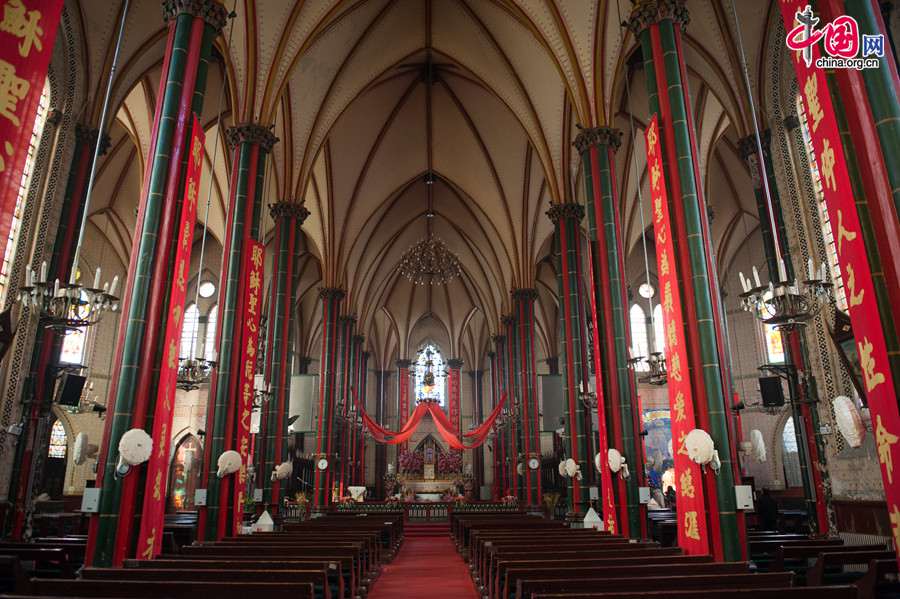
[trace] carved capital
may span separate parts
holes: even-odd
[[[464,362],[461,358],[449,358],[446,363],[449,368],[454,369],[459,369],[463,366]]]
[[[504,343],[506,339],[506,337],[507,336],[498,334],[499,335],[496,335],[492,336],[492,340],[495,344],[496,345],[500,345]]]
[[[164,0],[162,4],[163,10],[164,21],[168,22],[181,14],[186,13],[202,19],[207,23],[214,27],[217,35],[221,33],[226,23],[228,16],[228,12],[222,4],[215,0]]]
[[[615,151],[621,146],[623,132],[618,129],[607,127],[597,127],[587,128],[577,125],[580,132],[573,143],[579,153],[583,154],[592,147],[606,148]]]
[[[690,21],[690,16],[685,4],[685,0],[633,0],[634,5],[625,25],[630,31],[636,35],[651,25],[669,19],[684,29]]]
[[[538,294],[535,288],[515,288],[511,293],[513,300],[518,301],[534,301],[538,298]]]
[[[550,220],[556,223],[563,219],[568,219],[572,218],[579,222],[584,218],[585,211],[582,205],[575,203],[553,203],[546,213]]]
[[[500,318],[500,322],[505,326],[514,325],[516,321],[515,316],[511,315],[502,315]]]
[[[281,219],[296,219],[298,226],[303,224],[310,213],[302,204],[290,201],[283,201],[269,205],[270,214],[274,220]]]
[[[93,151],[98,138],[99,129],[80,124],[76,124],[75,131],[76,140],[80,143],[88,145]],[[111,143],[110,137],[104,134],[100,142],[100,155],[104,155],[110,147]]]
[[[747,161],[747,158],[757,153],[756,136],[752,134],[738,140],[737,144],[739,154],[743,160]]]
[[[496,358],[496,352],[490,351],[488,351],[486,355],[491,359],[493,359],[495,356]]]
[[[357,334],[352,337],[352,339],[353,343],[362,345],[365,341],[365,337]]]
[[[786,129],[790,131],[797,129],[800,125],[799,117],[795,114],[790,114],[784,119],[783,123]]]
[[[396,364],[398,368],[403,369],[409,369],[413,364],[414,363],[410,360],[406,359],[399,359],[401,360],[397,360]]]
[[[338,318],[338,322],[347,325],[354,325],[357,321],[357,316],[354,314],[346,314],[348,315],[343,315]]]
[[[243,123],[227,129],[225,133],[226,140],[230,148],[234,149],[239,145],[244,143],[251,144],[259,144],[264,151],[270,152],[279,139],[273,134],[269,128],[259,124],[253,123]]]
[[[339,301],[345,297],[345,292],[343,289],[337,288],[321,287],[323,288],[319,288],[319,297],[324,300],[334,300]]]

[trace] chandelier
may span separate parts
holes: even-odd
[[[753,314],[764,323],[773,326],[779,330],[790,330],[804,325],[816,315],[824,304],[830,301],[833,286],[828,280],[824,263],[815,271],[812,259],[808,260],[806,280],[789,282],[783,259],[778,258],[778,280],[769,282],[767,286],[762,284],[756,266],[752,268],[753,280],[744,277],[743,273],[739,273],[740,281],[744,292],[740,296],[743,309]]]
[[[458,257],[438,238],[433,233],[433,222],[435,215],[433,207],[433,189],[435,178],[434,174],[429,170],[423,178],[426,188],[427,208],[425,213],[426,223],[426,236],[405,251],[401,258],[399,266],[400,273],[415,285],[443,285],[460,276],[461,268]]]
[[[214,361],[198,358],[179,358],[176,387],[185,391],[190,391],[198,389],[200,385],[208,381],[212,370],[216,364]]]
[[[667,384],[667,376],[665,356],[662,352],[651,352],[646,359],[650,371],[638,378],[639,382],[657,386],[661,386]]]
[[[26,283],[20,290],[18,299],[21,305],[40,314],[40,319],[44,326],[61,331],[72,330],[95,325],[105,313],[118,311],[120,301],[116,294],[118,283],[118,276],[114,277],[111,283],[100,286],[101,268],[96,269],[92,287],[84,287],[76,281],[75,275],[68,284],[62,284],[58,278],[51,284],[47,275],[48,266],[46,260],[36,273],[29,264],[26,268]]]

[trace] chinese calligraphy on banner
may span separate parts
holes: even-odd
[[[176,245],[175,266],[170,292],[162,362],[159,375],[158,395],[154,412],[152,436],[154,440],[154,451],[148,463],[147,480],[152,487],[144,496],[141,524],[138,542],[138,552],[143,559],[152,559],[160,553],[166,504],[171,430],[179,361],[179,350],[183,323],[188,269],[190,264],[192,245],[197,213],[197,199],[202,167],[204,132],[197,118],[193,115],[184,197],[175,241]]]
[[[460,368],[452,365],[448,370],[447,382],[448,386],[449,404],[449,418],[452,428],[454,434],[459,435],[461,431],[460,428]]]
[[[832,223],[836,225],[835,240],[839,264],[847,292],[851,322],[862,369],[863,383],[872,418],[879,461],[881,465],[886,499],[896,548],[900,548],[900,476],[895,476],[893,471],[894,457],[900,458],[899,434],[900,430],[896,389],[888,363],[883,324],[876,304],[870,266],[865,248],[838,127],[827,83],[826,72],[814,66],[821,51],[815,43],[809,49],[812,55],[808,65],[801,52],[792,52],[791,56],[807,113],[811,116],[810,131],[813,148],[822,177],[824,200]],[[808,2],[804,0],[779,0],[786,31],[791,31]]]
[[[4,250],[8,239],[38,105],[47,74],[64,0],[0,0],[0,256]]]
[[[250,424],[254,395],[254,378],[256,367],[259,338],[259,326],[262,306],[260,301],[262,288],[264,245],[252,239],[247,239],[244,270],[246,277],[244,288],[244,311],[242,320],[241,353],[237,407],[237,449],[242,459],[242,464],[234,482],[233,527],[233,534],[240,534],[243,517],[243,505],[245,497],[250,444]]]
[[[684,333],[684,325],[679,283],[676,275],[675,258],[659,134],[658,116],[654,115],[646,131],[647,162],[650,179],[653,224],[656,242],[658,275],[664,327],[666,338],[665,348],[668,377],[668,390],[671,414],[672,440],[677,498],[678,530],[678,545],[688,554],[708,554],[709,550],[701,470],[699,465],[689,459],[683,440],[695,426],[694,410]]]

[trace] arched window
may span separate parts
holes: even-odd
[[[67,330],[64,335],[63,342],[60,351],[59,361],[62,363],[82,365],[84,362],[87,344],[88,331],[86,326]],[[87,299],[87,294],[82,290],[81,295],[82,300],[86,305]],[[86,308],[83,315],[86,316]]]
[[[209,361],[214,361],[216,358],[216,337],[217,315],[218,308],[215,304],[208,313],[205,333],[204,358]]]
[[[49,81],[46,81],[40,97],[33,128],[27,151],[27,156],[25,161],[9,232],[3,252],[2,264],[0,264],[0,298],[5,297],[8,286],[8,280],[11,263],[21,225],[21,220],[25,202],[32,179],[37,148],[47,118],[50,95]]]
[[[445,406],[445,362],[439,349],[433,344],[428,344],[420,350],[415,366],[415,378],[414,395],[416,400],[429,398],[437,401],[441,406]],[[426,374],[430,371],[433,375],[433,381],[426,380]]]
[[[65,459],[67,454],[67,436],[62,421],[57,419],[54,423],[51,429],[50,440],[48,452],[48,457]]]
[[[633,358],[643,357],[644,358],[648,357],[649,351],[647,322],[645,312],[638,304],[633,304],[630,309],[631,347],[631,353]],[[635,370],[646,371],[649,367],[646,361],[641,361],[636,363]]]
[[[838,261],[836,246],[829,215],[824,200],[824,193],[816,157],[808,125],[807,117],[801,94],[798,93],[795,99],[806,153],[808,159],[818,212],[834,293],[835,300],[837,307],[846,312],[848,308],[840,268]]]
[[[785,362],[785,352],[783,344],[782,334],[772,325],[764,324],[763,329],[766,348],[766,354],[767,362],[773,364]]]
[[[195,303],[191,303],[185,310],[182,328],[179,358],[192,358],[196,352],[197,342],[197,337],[199,330],[199,309]]]
[[[199,485],[202,467],[202,447],[197,437],[189,434],[180,440],[175,450],[170,469],[170,475],[168,505],[168,512],[186,511],[194,509],[195,492]]]
[[[783,465],[786,487],[798,487],[802,486],[801,470],[800,465],[796,433],[793,417],[790,417],[786,422],[782,433],[783,455]]]
[[[657,304],[653,309],[653,324],[654,346],[654,351],[664,353],[666,345],[665,332],[665,325],[663,319],[662,304]]]

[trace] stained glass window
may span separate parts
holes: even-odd
[[[42,134],[48,111],[50,93],[49,82],[45,82],[38,106],[20,182],[16,202],[13,213],[8,237],[5,241],[5,249],[0,248],[3,252],[2,263],[0,267],[0,297],[5,296],[8,284],[8,277],[12,259],[21,224],[22,213],[32,178],[34,164],[37,148]]]
[[[60,352],[59,362],[71,364],[83,364],[86,350],[88,332],[86,327],[79,327],[65,331],[64,337]],[[87,313],[86,306],[82,305],[78,310],[80,317],[85,317]],[[82,301],[86,303],[87,298],[87,294],[82,291],[81,296]]]
[[[215,340],[217,321],[217,305],[214,305],[208,313],[205,336],[204,359],[211,361],[216,360],[216,351]]]
[[[197,345],[197,337],[199,330],[199,310],[196,304],[192,303],[185,310],[182,328],[179,357],[184,358],[194,357]]]
[[[648,357],[649,351],[647,321],[645,311],[637,304],[633,304],[630,309],[631,347],[631,353],[633,358],[643,357],[644,358]],[[641,361],[636,364],[635,369],[641,371],[645,371],[650,368],[646,361]]]
[[[439,349],[434,344],[428,344],[420,350],[415,366],[415,376],[414,395],[416,400],[428,398],[436,400],[441,406],[445,405],[445,363]],[[433,384],[429,384],[425,376],[429,369],[429,361],[431,362],[430,370],[434,378]]]
[[[661,353],[665,351],[666,342],[665,337],[665,327],[663,319],[663,314],[661,304],[657,304],[653,309],[653,324],[654,346],[654,350]]]
[[[776,329],[773,325],[764,324],[764,332],[766,347],[766,354],[768,363],[785,363],[785,354],[781,332]]]
[[[67,438],[64,426],[58,418],[52,426],[48,453],[48,457],[53,458],[65,458],[67,453]]]
[[[802,480],[795,426],[792,416],[786,422],[782,433],[783,453],[783,463],[786,487],[798,487],[802,486]]]

